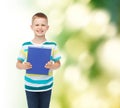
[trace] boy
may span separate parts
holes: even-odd
[[[51,92],[53,84],[53,77],[52,73],[54,72],[50,71],[56,69],[60,67],[60,59],[61,57],[58,52],[56,43],[54,42],[47,41],[46,37],[45,36],[46,33],[49,28],[48,24],[48,20],[47,16],[43,13],[37,13],[32,17],[32,21],[31,30],[32,28],[34,35],[34,39],[33,37],[32,41],[26,42],[22,44],[22,49],[21,47],[20,53],[17,60],[16,67],[19,69],[24,69],[24,70],[32,68],[32,64],[30,62],[26,62],[28,50],[28,46],[32,46],[41,47],[51,48],[52,50],[51,59],[47,64],[46,62],[45,68],[49,69],[50,70],[48,75],[34,74],[30,74],[26,73],[25,76],[25,88],[27,100],[28,108],[49,108],[50,100],[51,96]]]

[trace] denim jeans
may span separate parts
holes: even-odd
[[[51,95],[51,90],[43,92],[32,92],[26,91],[26,96],[27,100],[28,108],[49,108],[50,101]]]

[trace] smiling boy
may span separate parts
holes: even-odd
[[[31,29],[32,29],[34,34],[34,38],[30,41],[24,42],[22,45],[22,47],[18,56],[16,66],[18,69],[22,69],[24,70],[32,68],[32,64],[31,63],[26,61],[27,60],[28,48],[30,46],[40,47],[51,48],[52,52],[51,56],[51,60],[47,63],[46,62],[45,68],[48,68],[50,70],[48,75],[34,74],[30,74],[26,73],[25,76],[25,89],[28,106],[28,108],[49,108],[50,101],[53,84],[53,70],[58,69],[60,66],[60,59],[61,57],[58,51],[57,44],[55,42],[47,41],[45,35],[49,28],[48,21],[48,20],[47,16],[43,13],[39,12],[41,13],[35,13],[37,14],[33,15],[32,20]]]

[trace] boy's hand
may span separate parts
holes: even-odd
[[[54,69],[56,69],[60,67],[60,61],[55,62],[51,61],[49,61],[45,66],[45,68],[53,70]]]
[[[50,61],[45,65],[45,68],[52,69],[53,67],[53,63],[54,62]]]
[[[33,68],[32,67],[32,66],[29,62],[25,62],[22,64],[22,68],[26,70],[27,69]]]
[[[23,64],[23,62],[18,60],[16,64],[16,67],[19,69],[24,69],[24,70],[32,68],[32,65],[28,62],[24,62]]]

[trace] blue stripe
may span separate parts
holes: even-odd
[[[25,60],[22,58],[18,58],[16,59],[23,62]]]
[[[26,42],[21,45],[23,46],[27,45],[31,45],[33,44],[29,41],[30,42]]]
[[[47,84],[52,81],[53,81],[53,77],[50,78],[46,80],[34,80],[30,78],[29,79],[26,75],[25,77],[25,81],[35,84]]]
[[[55,45],[56,47],[56,43],[54,42],[46,42],[42,44],[45,45]]]
[[[53,83],[47,86],[41,87],[33,87],[25,85],[25,89],[32,90],[43,90],[52,88],[53,84]]]
[[[28,49],[24,49],[25,52],[28,52]]]
[[[56,62],[60,60],[61,58],[61,56],[56,58],[51,57],[50,59]]]

